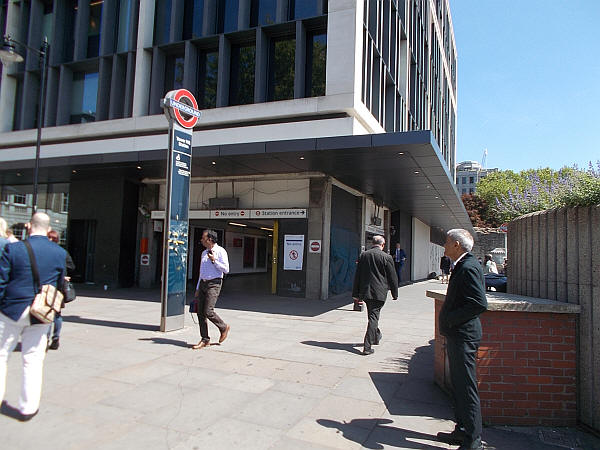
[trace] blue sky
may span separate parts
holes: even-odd
[[[486,167],[517,170],[542,167],[558,168],[575,164],[586,167],[589,161],[596,162],[600,157],[600,0],[450,0],[458,57],[458,100],[457,161],[470,160],[481,161],[484,149],[488,149]]]

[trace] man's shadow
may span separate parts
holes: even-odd
[[[364,344],[360,343],[356,344],[347,343],[331,342],[309,341],[302,341],[301,343],[305,345],[320,347],[327,349],[334,350],[340,350],[356,354],[362,354],[362,352],[355,347],[360,347]]]
[[[189,348],[193,344],[189,344],[185,341],[171,339],[156,337],[151,337],[149,338],[140,338],[137,340],[144,341],[150,341],[156,344],[167,345],[171,345],[181,347]]]
[[[365,448],[374,449],[383,449],[387,446],[415,449],[446,449],[447,445],[440,446],[432,444],[437,441],[436,436],[396,427],[386,426],[394,421],[390,419],[375,418],[373,419],[354,419],[349,422],[341,422],[333,420],[323,419],[318,419],[317,422],[322,426],[329,428],[334,428],[340,431],[346,439],[356,442]],[[371,430],[366,441],[364,443],[361,437],[365,434],[359,432],[366,429]],[[416,439],[432,441],[431,445],[413,441],[410,439]]]

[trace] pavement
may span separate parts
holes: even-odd
[[[362,340],[366,326],[366,312],[355,312],[347,294],[324,301],[244,294],[243,279],[225,287],[217,311],[232,329],[225,343],[196,351],[188,348],[199,341],[198,327],[187,313],[185,329],[167,333],[159,333],[160,309],[157,290],[125,289],[105,291],[81,288],[78,299],[66,307],[60,349],[47,354],[40,412],[31,422],[21,423],[6,415],[0,415],[0,447],[4,449],[244,449],[385,449],[439,449],[456,448],[436,441],[436,432],[453,430],[452,412],[448,398],[433,382],[434,303],[424,295],[426,290],[442,287],[436,280],[401,286],[398,301],[387,301],[379,323],[384,337],[373,355],[361,356]],[[558,449],[565,448],[600,449],[600,439],[573,428],[525,428],[485,427],[483,437],[487,449]],[[9,360],[6,403],[16,405],[22,375],[18,348]],[[213,341],[218,340],[218,331],[210,324]]]

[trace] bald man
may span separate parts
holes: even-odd
[[[30,259],[25,242],[20,241],[6,245],[0,257],[0,402],[4,397],[8,357],[14,349],[20,338],[22,343],[21,352],[23,368],[23,376],[21,394],[14,416],[21,421],[27,421],[34,417],[39,409],[41,394],[43,366],[47,341],[47,335],[50,325],[42,323],[29,314],[29,310],[38,289],[34,284]],[[46,213],[38,212],[33,215],[29,224],[30,235],[27,241],[30,246],[38,268],[40,285],[50,284],[60,289],[64,280],[66,256],[66,251],[46,237],[50,227],[50,218]]]

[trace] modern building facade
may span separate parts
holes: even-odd
[[[475,193],[477,184],[480,180],[486,177],[490,173],[497,172],[498,168],[493,168],[487,169],[482,167],[480,163],[476,161],[463,161],[458,164],[456,168],[456,183],[457,189],[460,195],[471,194]]]
[[[409,256],[406,278],[423,279],[436,265],[444,229],[471,226],[454,185],[456,118],[456,52],[448,0],[301,0],[11,0],[0,5],[0,25],[5,34],[36,48],[46,35],[51,42],[41,155],[40,191],[63,198],[63,238],[78,266],[76,280],[103,284],[152,286],[159,282],[165,194],[167,124],[159,102],[170,89],[186,88],[196,96],[203,115],[194,130],[190,222],[190,280],[197,275],[200,230],[215,227],[231,256],[233,273],[263,273],[267,291],[319,299],[347,291],[351,285],[356,257],[374,234],[385,234],[392,245],[400,241]],[[2,67],[0,94],[0,184],[2,191],[1,215],[16,204],[31,211],[31,190],[35,152],[37,97],[41,76],[37,57],[29,51],[23,63]],[[291,236],[303,236],[302,264],[291,264],[286,250]]]

